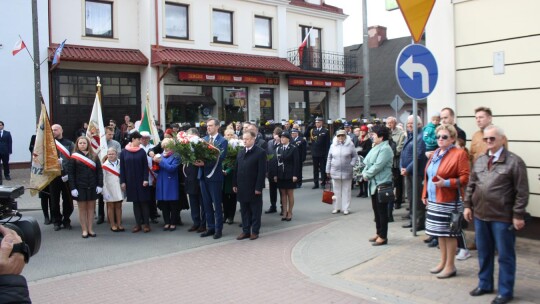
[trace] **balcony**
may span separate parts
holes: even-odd
[[[357,74],[356,55],[344,55],[343,53],[331,52],[325,52],[306,48],[304,48],[301,59],[298,49],[290,49],[287,53],[287,57],[288,61],[304,70],[318,71],[322,72],[340,74]]]

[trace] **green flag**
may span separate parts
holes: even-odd
[[[146,103],[145,108],[141,122],[139,128],[139,132],[146,131],[150,133],[151,135],[151,143],[155,145],[159,144],[160,140],[156,125],[155,126],[155,121],[152,113],[149,101],[147,99]]]

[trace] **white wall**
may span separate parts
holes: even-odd
[[[31,135],[35,134],[37,117],[35,106],[35,92],[33,63],[26,50],[19,52],[16,56],[12,56],[12,49],[21,34],[29,52],[33,55],[33,38],[31,1],[22,1],[0,0],[0,27],[2,31],[0,38],[0,89],[2,96],[0,100],[0,120],[4,121],[6,130],[11,132],[13,139],[13,153],[10,158],[10,163],[30,162],[30,153],[28,149]],[[40,57],[41,61],[47,57],[48,35],[47,26],[48,22],[47,1],[38,1],[38,10]],[[49,94],[47,62],[45,62],[40,68],[41,89],[47,108],[49,104],[48,98]]]

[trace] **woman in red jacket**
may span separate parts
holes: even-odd
[[[450,226],[451,212],[457,207],[461,212],[463,209],[463,203],[461,197],[468,182],[470,171],[470,166],[467,153],[463,150],[454,146],[457,136],[457,131],[452,125],[441,125],[436,130],[436,137],[439,148],[435,151],[429,160],[426,169],[422,197],[425,205],[427,203],[426,233],[431,236],[438,237],[441,255],[441,259],[438,265],[430,270],[431,273],[437,274],[437,278],[442,279],[453,277],[457,274],[455,266],[455,258],[457,246],[457,239],[458,235],[451,233]]]

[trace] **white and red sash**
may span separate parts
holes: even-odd
[[[71,154],[70,153],[59,141],[55,139],[55,143],[56,147],[61,154],[65,156],[66,159],[70,159],[71,158]]]
[[[81,162],[91,169],[94,170],[96,170],[96,163],[92,160],[82,154],[81,154],[77,152],[73,153],[71,157]]]
[[[120,176],[119,165],[114,165],[109,161],[102,165],[103,170],[104,170],[118,177]],[[118,161],[117,162],[118,164]]]

